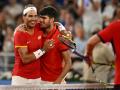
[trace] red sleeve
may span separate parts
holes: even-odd
[[[16,32],[14,36],[14,41],[15,47],[27,47],[26,39],[24,33],[20,32]]]
[[[112,23],[104,29],[98,33],[99,38],[100,36],[101,41],[106,42],[110,42],[113,38],[114,33],[118,27],[118,22],[114,22]]]

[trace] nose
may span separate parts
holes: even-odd
[[[37,19],[36,15],[35,17],[34,15],[31,19],[31,20],[36,21]]]

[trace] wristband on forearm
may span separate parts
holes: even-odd
[[[40,58],[41,56],[45,54],[45,50],[41,49],[39,49],[36,51],[32,53],[35,55],[36,59]]]

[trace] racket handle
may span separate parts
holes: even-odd
[[[77,55],[78,57],[79,55],[79,58],[86,61],[89,66],[91,66],[91,61],[89,57],[79,54],[77,51],[73,51],[73,53]],[[94,69],[92,68],[93,73],[94,71]]]
[[[74,51],[72,52],[81,58],[81,59],[85,59],[85,60],[89,58],[87,57],[86,57],[80,54],[76,51]]]

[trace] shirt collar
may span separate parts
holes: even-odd
[[[49,39],[53,36],[56,31],[56,29],[57,29],[55,25],[54,25],[53,29],[51,29],[49,33],[48,32],[47,36],[44,36],[44,38],[48,38]]]

